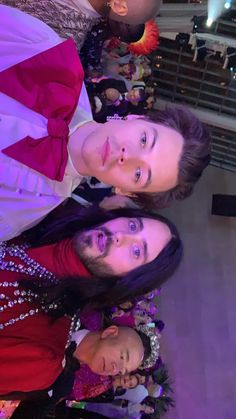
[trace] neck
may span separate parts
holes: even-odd
[[[103,16],[107,16],[108,14],[109,6],[107,6],[107,1],[101,0],[89,0],[89,2],[91,5],[95,10],[97,12],[101,15]]]
[[[80,343],[77,347],[73,356],[77,359],[82,363],[89,365],[90,365],[91,361],[93,358],[96,349],[96,345],[100,337],[100,336],[99,332],[89,332]]]
[[[93,175],[88,168],[85,162],[84,161],[82,153],[83,153],[83,147],[87,137],[90,134],[95,130],[98,124],[94,121],[92,121],[84,124],[75,131],[70,137],[68,143],[68,148],[71,159],[76,170],[83,176],[93,176]]]

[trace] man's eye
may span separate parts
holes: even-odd
[[[141,171],[140,167],[138,167],[135,172],[135,182],[137,183],[139,180],[141,176]]]
[[[137,260],[140,256],[141,252],[139,247],[138,246],[134,246],[133,251],[134,256]]]
[[[130,221],[129,224],[130,230],[131,232],[135,232],[137,230],[137,226],[135,222],[134,221]]]
[[[142,147],[146,147],[145,146],[147,142],[147,138],[145,133],[144,133],[141,138],[140,141]]]

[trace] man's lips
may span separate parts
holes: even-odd
[[[101,154],[102,160],[102,162],[103,166],[104,166],[108,157],[110,153],[110,148],[109,139],[108,137],[104,144],[102,148]]]

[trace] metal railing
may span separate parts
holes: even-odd
[[[163,57],[155,62],[155,57],[153,57],[153,81],[157,86],[157,96],[166,100],[172,102],[190,105],[195,108],[210,110],[219,115],[236,118],[236,81],[229,70],[222,70],[222,63],[207,58],[204,62],[192,62],[193,53],[190,49],[186,51],[177,48],[175,41],[167,40],[162,39],[158,51],[157,55]],[[236,132],[230,130],[230,125],[228,130],[209,126],[212,138],[212,164],[232,171],[236,171]],[[157,69],[155,63],[161,64]]]

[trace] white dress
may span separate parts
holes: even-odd
[[[69,157],[64,177],[62,182],[54,181],[7,156],[0,151],[0,241],[12,238],[41,221],[45,216],[67,198],[71,196],[72,191],[80,184],[82,177],[75,169]],[[16,9],[0,5],[0,14],[1,18],[0,33],[0,72],[11,66],[58,44],[62,41],[55,32],[41,21]],[[28,135],[34,138],[40,138],[48,134],[47,129],[47,119],[4,94],[0,93],[0,150],[14,143]],[[78,106],[70,124],[70,133],[74,132],[83,123],[93,120],[86,90],[83,84]]]

